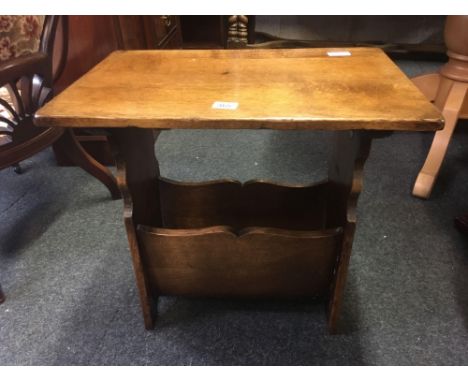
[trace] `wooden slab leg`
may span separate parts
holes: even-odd
[[[154,325],[153,304],[156,298],[146,276],[136,235],[136,228],[139,224],[160,227],[162,226],[161,215],[159,189],[157,180],[159,176],[159,167],[154,152],[155,139],[158,133],[148,129],[125,128],[127,129],[115,129],[111,131],[110,141],[117,165],[117,179],[124,201],[124,219],[140,300],[146,329],[153,329]]]
[[[55,149],[60,152],[63,156],[67,157],[87,172],[103,183],[108,189],[113,199],[120,199],[121,197],[117,182],[111,171],[106,167],[97,162],[94,158],[85,151],[77,140],[72,130],[67,128],[60,138],[54,145]]]
[[[356,225],[356,210],[358,198],[362,188],[363,167],[369,153],[371,144],[371,138],[368,133],[356,131],[357,132],[336,132],[334,138],[334,147],[331,159],[329,163],[329,178],[331,188],[327,213],[327,226],[343,226],[343,238],[341,247],[337,256],[337,261],[334,271],[331,292],[328,309],[328,330],[333,334],[337,332],[337,324],[343,296]]]
[[[429,152],[423,167],[420,172],[415,182],[412,195],[423,198],[428,198],[432,191],[434,184],[439,172],[449,144],[459,117],[460,111],[463,105],[468,86],[467,83],[453,82],[446,99],[445,103],[441,100],[436,99],[436,106],[443,106],[442,110],[445,120],[445,125],[443,130],[438,131],[435,135]]]

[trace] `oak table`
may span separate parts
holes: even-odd
[[[395,131],[434,131],[444,126],[441,114],[381,50],[372,48],[355,48],[344,51],[339,49],[255,50],[125,51],[114,52],[36,113],[35,122],[41,126],[107,129],[114,148],[120,188],[124,198],[124,217],[146,328],[153,328],[155,298],[160,295],[266,298],[316,298],[328,302],[328,328],[335,333],[355,231],[357,200],[362,188],[362,171],[373,138]],[[296,186],[251,180],[245,184],[232,180],[224,180],[195,183],[176,182],[160,177],[154,150],[155,138],[162,129],[276,129],[333,130],[333,151],[329,164],[328,179],[316,184]]]

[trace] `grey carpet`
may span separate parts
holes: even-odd
[[[468,210],[468,132],[466,123],[455,135],[431,199],[426,202],[410,196],[412,184],[425,158],[433,135],[425,133],[401,133],[375,141],[365,171],[365,187],[359,203],[359,218],[341,322],[344,333],[333,337],[326,333],[324,306],[308,303],[254,302],[173,298],[160,298],[158,324],[154,332],[144,330],[122,218],[122,201],[112,201],[100,183],[77,168],[60,168],[55,165],[51,150],[47,150],[22,163],[26,173],[18,175],[9,169],[0,172],[0,280],[8,299],[0,308],[0,365],[369,365],[399,365],[468,364],[468,239],[453,228],[453,217]],[[231,177],[243,180],[263,178],[293,182],[307,182],[324,178],[326,171],[328,133],[261,131],[168,131],[162,133],[156,147],[163,176],[181,180],[197,180]],[[400,66],[410,75],[435,69],[439,63],[401,62]]]

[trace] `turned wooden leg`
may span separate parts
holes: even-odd
[[[5,296],[2,289],[1,284],[0,285],[0,304],[4,302],[5,300]]]
[[[227,44],[227,48],[241,48],[245,47],[248,43],[248,25],[249,21],[247,16],[243,15],[233,15],[228,18]]]
[[[435,104],[442,109],[445,120],[445,125],[443,130],[437,132],[434,137],[430,150],[423,167],[420,172],[416,180],[413,190],[413,195],[423,198],[428,198],[432,191],[434,184],[439,172],[454,130],[457,123],[467,90],[468,86],[466,83],[454,82],[444,78],[445,84],[441,84],[441,88],[445,86],[449,87],[447,96],[445,97],[443,89],[439,89],[439,93],[436,98]]]
[[[75,163],[87,172],[103,183],[109,190],[113,199],[120,199],[121,195],[115,178],[109,169],[101,164],[85,151],[77,140],[72,130],[73,129],[65,129],[64,133],[55,144],[55,149]]]
[[[329,163],[329,179],[331,188],[329,198],[327,212],[327,227],[343,227],[343,236],[341,248],[338,254],[338,260],[334,272],[331,292],[328,309],[328,330],[333,334],[337,332],[337,324],[344,292],[356,225],[356,211],[358,198],[362,189],[363,166],[369,154],[371,143],[371,136],[366,133],[358,131],[354,132],[335,132],[334,147],[331,159]]]
[[[440,73],[429,73],[431,74],[426,74],[412,78],[411,80],[426,97],[428,100],[432,102],[436,99],[437,93],[441,79]]]
[[[111,133],[110,140],[117,167],[117,178],[124,202],[124,219],[132,260],[137,285],[146,329],[153,329],[155,320],[152,307],[157,297],[147,280],[137,239],[136,228],[139,224],[162,227],[160,204],[159,188],[157,180],[159,176],[159,168],[154,151],[155,139],[159,133],[148,129],[125,128],[127,129],[114,129]]]

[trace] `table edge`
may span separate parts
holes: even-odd
[[[436,131],[444,128],[444,118],[424,119],[391,120],[385,119],[352,119],[320,118],[316,120],[310,119],[290,119],[286,118],[258,119],[251,118],[247,119],[223,119],[187,118],[183,119],[175,118],[160,118],[156,119],[134,118],[130,119],[102,118],[92,118],[76,116],[42,116],[39,112],[34,115],[34,123],[38,126],[78,128],[125,128],[130,127],[160,129],[267,129],[286,130],[293,129],[316,130],[370,130],[379,131],[383,130],[396,131]]]

